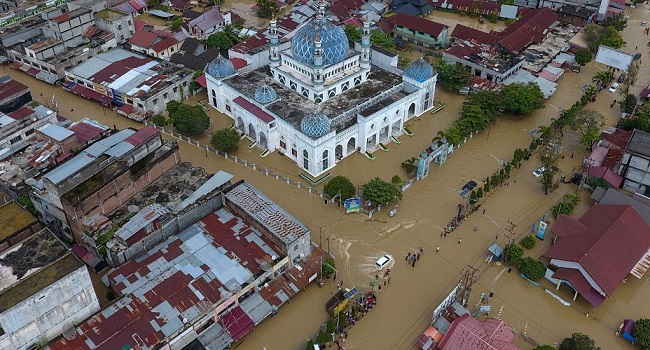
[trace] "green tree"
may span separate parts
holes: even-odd
[[[650,118],[646,115],[642,115],[635,119],[628,118],[622,119],[620,128],[627,131],[631,130],[636,129],[642,130],[640,131],[650,132]]]
[[[160,6],[161,2],[160,0],[147,0],[147,6],[150,8],[154,8]]]
[[[623,30],[627,25],[627,20],[624,15],[622,13],[608,17],[603,21],[602,26],[606,27],[610,27],[610,26],[614,28],[618,31],[623,31]]]
[[[349,44],[350,48],[354,48],[354,43],[357,42],[361,41],[362,37],[360,28],[354,25],[349,24],[345,24],[344,31],[348,39]]]
[[[483,192],[483,188],[481,187],[479,187],[476,193],[477,199],[481,199],[482,198],[484,194]]]
[[[617,49],[621,47],[625,44],[620,34],[614,26],[610,26],[606,27],[595,24],[588,24],[584,29],[585,39],[588,45],[588,47],[591,51],[595,51],[600,45],[605,45]]]
[[[623,81],[620,85],[618,91],[623,98],[627,98],[628,95],[632,94],[634,85],[636,83],[640,66],[639,61],[635,60],[630,64],[628,68],[627,73]]]
[[[203,71],[201,70],[197,70],[199,71],[195,71],[192,77],[192,80],[189,87],[190,91],[195,91],[202,87],[195,81],[195,80],[202,75],[203,75]]]
[[[636,321],[634,330],[633,331],[633,335],[635,338],[635,342],[644,350],[650,350],[650,319],[643,318]]]
[[[174,31],[180,27],[184,24],[184,22],[183,18],[179,16],[175,16],[171,21],[170,26],[170,30]]]
[[[414,175],[417,170],[418,166],[417,164],[418,162],[418,158],[414,157],[413,157],[401,163],[402,170],[403,168],[407,174],[408,177],[410,178]]]
[[[399,175],[394,175],[391,179],[391,183],[397,186],[401,186],[401,185],[403,182]]]
[[[576,62],[582,66],[584,66],[592,60],[593,56],[590,50],[588,49],[582,49],[578,51],[577,51],[575,55]]]
[[[571,215],[578,204],[581,200],[580,196],[576,194],[571,194],[569,193],[564,195],[562,200],[553,205],[552,210],[554,217],[557,218],[560,214]]]
[[[536,281],[544,277],[545,271],[546,269],[544,265],[541,261],[534,259],[530,257],[526,257],[521,261],[520,270],[522,274],[531,280]]]
[[[485,182],[484,186],[483,187],[483,192],[486,194],[490,191],[491,187],[490,188],[490,184],[489,182]]]
[[[278,13],[279,9],[275,1],[273,0],[257,0],[256,3],[259,7],[257,14],[259,17],[266,18],[271,18],[274,14]]]
[[[155,123],[158,126],[164,126],[168,124],[168,120],[164,116],[160,114],[157,114],[151,117],[151,122]]]
[[[239,146],[240,136],[236,129],[223,128],[214,132],[211,139],[211,143],[213,147],[217,150],[221,152],[230,153],[237,151]]]
[[[334,261],[331,257],[327,257],[323,260],[322,267],[322,275],[326,277],[327,278],[331,275],[336,272],[336,266]]]
[[[606,26],[607,34],[604,39],[601,43],[601,45],[603,45],[611,47],[615,49],[618,49],[624,46],[626,43],[623,39],[620,33],[612,26],[608,26],[607,28]]]
[[[561,343],[558,350],[600,350],[600,348],[595,346],[595,342],[588,336],[581,333],[573,333],[570,338],[565,338]]]
[[[322,329],[320,329],[318,334],[316,337],[316,343],[322,346],[328,341],[328,335],[325,334]]]
[[[553,139],[547,143],[545,147],[542,148],[538,155],[539,165],[545,169],[539,177],[539,181],[544,191],[545,195],[556,190],[559,186],[559,174],[560,170],[558,164],[561,147],[558,139]]]
[[[502,89],[503,99],[503,105],[506,110],[519,115],[527,115],[533,112],[534,110],[543,106],[544,99],[544,95],[537,83],[531,82],[526,83],[516,83],[507,85]]]
[[[633,94],[628,94],[620,104],[621,107],[620,107],[623,112],[628,113],[633,113],[638,102],[636,96]]]
[[[370,36],[371,43],[378,46],[388,50],[393,51],[396,49],[396,45],[392,38],[387,34],[379,30],[375,29],[371,31],[371,38]]]
[[[26,210],[35,217],[37,217],[39,212],[38,212],[33,203],[29,197],[29,196],[24,195],[20,195],[18,198],[18,203],[22,205],[25,209]]]
[[[537,347],[533,350],[556,350],[555,347],[548,345],[542,345]]]
[[[600,139],[600,133],[605,125],[604,116],[597,111],[592,109],[583,109],[576,113],[570,128],[579,136],[580,140],[579,143],[591,152],[594,146]]]
[[[382,205],[391,202],[397,198],[402,198],[402,193],[400,189],[393,184],[384,181],[377,177],[362,185],[362,193],[364,197],[368,200],[374,205]]]
[[[323,190],[330,198],[334,198],[337,194],[341,193],[341,201],[354,197],[356,190],[354,185],[348,177],[342,176],[335,176],[327,182]]]
[[[438,82],[446,88],[452,90],[458,90],[463,87],[467,86],[470,75],[465,66],[458,63],[451,64],[442,59],[438,59],[434,64],[436,71],[438,74]]]
[[[473,191],[471,191],[469,198],[469,203],[472,205],[476,204],[478,200],[477,193],[474,189]]]
[[[192,106],[181,103],[170,110],[168,102],[168,111],[174,127],[180,132],[187,135],[198,135],[204,132],[210,126],[210,120],[201,106]]]
[[[172,100],[166,104],[166,108],[168,112],[170,115],[174,113],[182,103],[180,101]]]
[[[605,189],[608,189],[610,186],[607,181],[602,178],[590,178],[586,180],[586,183],[593,189],[595,189],[597,187],[601,187]]]
[[[398,56],[398,67],[400,67],[405,69],[410,65],[411,61],[405,54],[400,53]]]
[[[513,242],[513,243],[508,244],[505,249],[506,255],[506,260],[511,263],[518,265],[521,261],[521,259],[524,254],[524,249],[520,246],[517,244]]]
[[[522,238],[520,242],[521,246],[522,246],[527,249],[533,249],[536,244],[536,240],[533,235],[528,235],[523,238]]]
[[[306,348],[306,350],[314,350],[315,348],[315,346],[313,340],[309,339]]]

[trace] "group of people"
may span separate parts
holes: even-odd
[[[405,259],[406,262],[411,264],[412,268],[414,268],[416,261],[418,261],[420,258],[421,254],[425,253],[424,252],[424,250],[421,246],[419,252],[412,252],[414,253],[408,252],[408,253]]]

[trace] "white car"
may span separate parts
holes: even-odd
[[[388,255],[385,255],[381,257],[376,261],[375,265],[378,270],[382,270],[393,260],[392,256]]]
[[[613,83],[609,89],[610,92],[616,92],[619,87],[619,84],[618,83],[614,83],[614,85]]]
[[[641,26],[646,26],[647,24],[647,20],[646,22],[645,20],[641,22]]]
[[[545,167],[540,167],[540,168],[536,170],[532,173],[535,177],[539,178],[544,172],[545,171]]]

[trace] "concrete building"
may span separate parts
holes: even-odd
[[[0,348],[8,350],[27,350],[63,334],[67,338],[75,338],[74,325],[78,324],[99,310],[100,306],[87,269],[49,230],[45,229],[0,255],[0,301]]]
[[[445,61],[452,64],[457,63],[464,65],[469,69],[471,74],[492,82],[501,83],[522,69],[525,62],[525,56],[519,55],[514,57],[504,56],[497,50],[490,46],[468,41],[463,41],[444,51],[442,56]]]
[[[394,17],[393,23],[394,23],[393,35],[398,41],[402,41],[401,45],[412,44],[417,50],[429,52],[448,46],[448,26],[422,18],[404,13],[397,13]]]
[[[9,113],[18,109],[32,100],[31,93],[29,87],[13,79],[8,75],[6,75],[0,78],[0,113]]]
[[[52,38],[62,41],[65,47],[73,48],[78,46],[84,42],[83,35],[88,28],[94,24],[94,18],[90,9],[80,8],[62,14],[48,20],[47,25],[43,29],[45,37]]]
[[[388,69],[373,65],[371,60],[370,23],[364,22],[360,51],[350,50],[348,40],[342,28],[335,26],[325,18],[324,5],[320,4],[318,16],[298,29],[291,41],[291,47],[282,51],[279,36],[278,21],[272,20],[269,27],[270,44],[268,54],[270,64],[253,70],[243,69],[238,74],[229,60],[219,56],[207,66],[206,74],[209,102],[216,109],[232,118],[237,128],[264,151],[278,151],[297,163],[299,167],[311,176],[317,177],[327,173],[338,161],[358,151],[370,156],[375,150],[383,148],[403,133],[405,123],[412,118],[421,115],[433,107],[437,74],[424,59],[415,60],[405,72],[394,68]]]
[[[231,13],[229,12],[222,13],[218,7],[214,7],[188,22],[188,30],[194,37],[201,39],[207,39],[210,35],[222,30],[225,25],[231,25],[232,23]]]
[[[57,113],[42,105],[35,106],[37,107],[24,106],[11,113],[7,114],[0,113],[0,157],[11,148],[18,148],[27,144],[27,140],[33,136],[36,129],[44,125],[57,122]]]
[[[51,142],[59,146],[61,153],[71,153],[79,148],[78,138],[73,131],[56,124],[48,124],[36,129],[35,138],[40,141]]]
[[[639,130],[634,130],[631,138],[624,152],[620,163],[614,170],[624,178],[621,188],[633,192],[639,193],[647,197],[650,197],[650,134]]]
[[[181,30],[174,33],[168,31],[158,30],[153,30],[151,31],[142,29],[135,32],[135,33],[128,41],[132,50],[160,59],[168,59],[172,55],[179,52],[182,45],[185,40],[186,36]]]
[[[249,184],[242,182],[224,190],[227,194],[244,190],[254,196],[248,200],[237,195],[238,202],[247,206],[242,209],[232,202],[211,211],[181,232],[168,238],[158,245],[151,248],[137,260],[132,260],[110,272],[107,276],[112,288],[121,296],[120,300],[92,317],[93,322],[79,323],[76,339],[70,341],[62,339],[48,345],[48,350],[91,349],[117,349],[127,346],[151,349],[160,347],[173,350],[179,350],[197,339],[206,348],[214,350],[226,348],[243,337],[264,320],[277,312],[278,308],[319,276],[320,263],[326,252],[314,246],[308,251],[303,251],[297,260],[293,261],[275,243],[284,241],[297,232],[309,241],[308,231],[304,231],[304,225],[262,195]],[[270,216],[261,222],[262,212],[270,214],[278,226],[262,231],[259,226],[269,222]],[[278,231],[279,225],[288,225],[289,233]],[[251,205],[261,205],[256,213]],[[238,213],[250,213],[243,217]]]
[[[12,48],[19,49],[29,46],[45,38],[43,31],[43,27],[47,20],[39,16],[35,16],[2,28],[2,32],[0,34],[0,55],[7,56],[8,54],[7,50]]]
[[[65,72],[67,80],[65,87],[74,93],[97,101],[103,104],[117,106],[120,112],[130,118],[140,121],[151,115],[162,112],[166,109],[166,103],[172,100],[179,100],[190,95],[189,84],[192,78],[192,71],[188,69],[177,65],[159,61],[122,49],[117,48],[100,54],[77,66]]]
[[[650,228],[632,205],[598,205],[592,207],[578,220],[566,215],[560,215],[550,231],[558,236],[558,241],[542,256],[550,261],[546,273],[546,278],[557,285],[557,290],[564,283],[574,291],[573,301],[580,295],[594,307],[600,306],[618,287],[630,275],[641,279],[650,266]]]
[[[133,17],[130,13],[126,13],[112,9],[104,9],[94,14],[94,25],[99,29],[103,31],[113,33],[118,44],[126,43],[135,32]]]
[[[8,249],[41,230],[42,226],[36,218],[18,204],[18,203],[12,201],[0,206],[0,253]]]

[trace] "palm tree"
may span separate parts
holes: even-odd
[[[611,71],[600,71],[592,78],[592,82],[594,82],[598,87],[606,85],[613,79],[614,73]]]
[[[589,85],[585,90],[585,95],[588,96],[588,100],[593,100],[595,97],[598,91],[593,85]]]
[[[417,165],[418,159],[419,158],[413,157],[401,163],[401,167],[405,170],[409,178],[414,174],[418,167]]]

